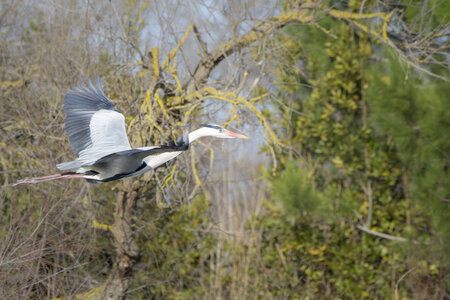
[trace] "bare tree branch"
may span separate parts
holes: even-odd
[[[382,233],[371,230],[365,227],[360,225],[356,225],[357,228],[369,234],[379,237],[395,241],[404,242],[408,241],[406,238],[398,237]]]
[[[224,59],[234,53],[250,45],[254,42],[283,27],[292,22],[299,22],[303,24],[313,23],[316,19],[311,13],[315,5],[309,4],[305,4],[298,9],[284,13],[277,17],[270,18],[262,21],[255,25],[250,31],[243,35],[232,39],[218,46],[202,57],[191,78],[185,85],[185,90],[188,95],[192,93],[197,89],[201,88],[206,82],[212,70]]]

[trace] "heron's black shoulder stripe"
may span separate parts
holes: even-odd
[[[222,129],[224,128],[218,125],[210,124],[199,124],[199,126],[203,127],[207,127],[220,130],[221,129]]]
[[[137,169],[131,172],[127,173],[123,173],[117,174],[109,178],[103,179],[104,180],[87,179],[88,182],[93,183],[101,183],[108,182],[121,179],[127,177],[129,177],[129,175],[133,174],[141,170],[147,166],[147,165],[144,161]]]

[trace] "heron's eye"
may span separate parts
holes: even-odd
[[[223,127],[222,129],[221,127],[219,130],[219,133],[223,133],[224,131]]]

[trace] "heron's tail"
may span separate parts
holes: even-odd
[[[56,167],[60,170],[70,170],[77,169],[81,167],[81,165],[77,160],[73,160],[75,161],[66,162],[59,164],[56,165]]]
[[[39,177],[29,177],[18,181],[14,184],[10,185],[13,186],[31,184],[35,184],[43,182],[57,180],[62,179],[83,178],[84,178],[84,174],[70,173],[64,173],[62,174],[56,174],[47,176]]]

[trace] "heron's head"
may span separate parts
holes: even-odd
[[[215,124],[201,124],[202,135],[207,136],[211,136],[219,138],[236,138],[247,139],[250,137],[245,136],[245,135],[233,132]]]

